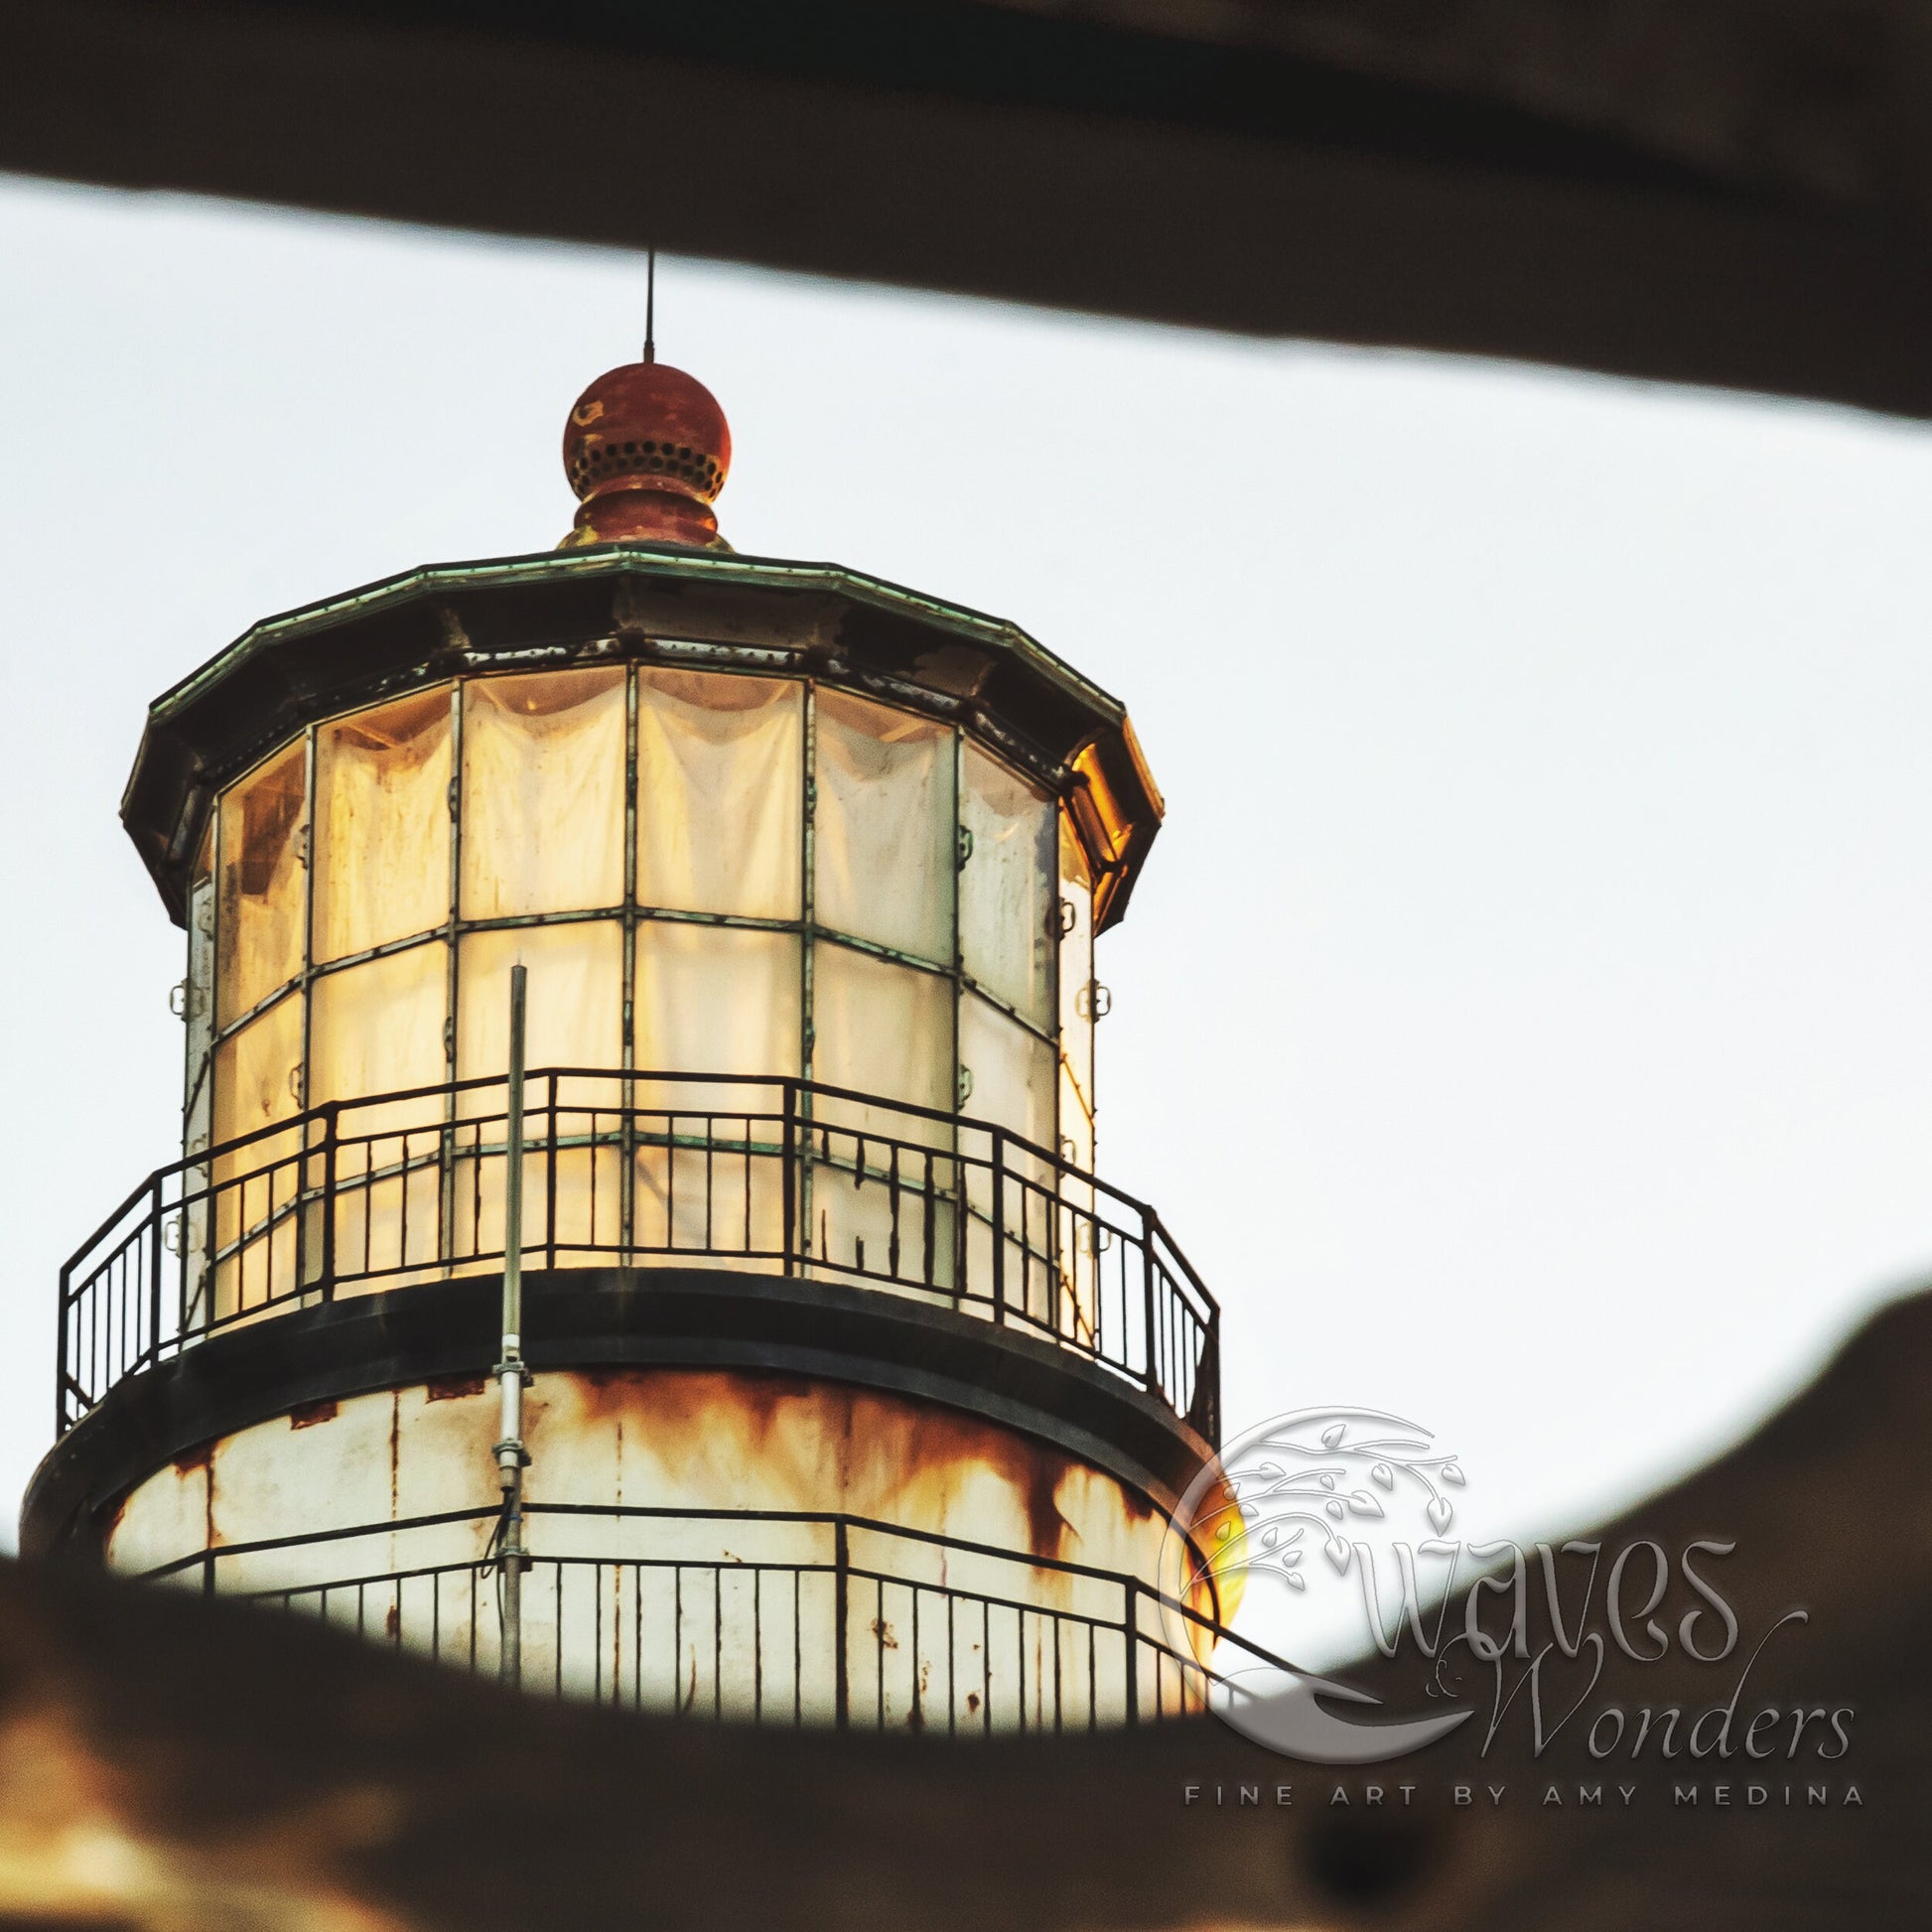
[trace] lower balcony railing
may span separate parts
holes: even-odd
[[[1096,1728],[1199,1712],[1230,1670],[1291,1667],[1136,1577],[846,1515],[531,1504],[526,1515],[533,1555],[522,1586],[522,1686],[529,1691],[710,1719],[966,1733]],[[147,1576],[306,1613],[365,1636],[492,1676],[498,1672],[502,1638],[500,1583],[486,1542],[495,1512],[477,1510],[214,1548],[148,1571]]]
[[[1218,1311],[1152,1208],[1003,1127],[796,1079],[555,1068],[527,1076],[523,1176],[526,1267],[729,1266],[902,1293],[1046,1339],[1141,1387],[1212,1441],[1218,1440]],[[503,1260],[507,1092],[503,1079],[480,1079],[327,1104],[156,1171],[62,1270],[56,1431],[72,1428],[124,1378],[223,1330],[343,1297],[499,1270]]]

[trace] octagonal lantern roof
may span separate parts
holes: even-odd
[[[457,675],[632,660],[809,676],[967,727],[1065,800],[1094,870],[1098,929],[1120,919],[1164,810],[1123,705],[1015,625],[836,565],[759,559],[669,545],[625,543],[484,562],[427,566],[261,622],[153,703],[121,806],[122,818],[176,922],[185,922],[189,876],[215,793],[311,722]]]

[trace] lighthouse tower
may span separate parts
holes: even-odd
[[[184,1151],[130,1191],[62,1273],[56,1442],[26,1498],[22,1541],[198,1589],[264,1599],[484,1672],[500,1669],[511,1615],[527,1686],[703,1715],[950,1730],[1125,1722],[1199,1706],[1221,1605],[1161,1571],[1169,1513],[1216,1444],[1217,1310],[1152,1207],[1095,1177],[1094,938],[1124,914],[1162,810],[1123,707],[1017,627],[836,566],[741,558],[721,540],[713,505],[732,464],[725,415],[701,383],[649,358],[600,376],[569,413],[563,460],[580,508],[556,552],[422,569],[260,623],[153,704],[122,815],[187,945]],[[500,1317],[511,1209],[521,1212],[523,1558],[506,1557],[498,1483]],[[511,1085],[511,984],[520,966],[528,1021],[520,1091]]]

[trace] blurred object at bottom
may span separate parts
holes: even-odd
[[[1745,1804],[1746,1757],[1643,1766],[1641,1803],[1578,1804],[1571,1793],[1575,1739],[1561,1777],[1513,1713],[1484,1752],[1485,1710],[1444,1743],[1397,1764],[1338,1770],[1274,1757],[1209,1719],[1081,1737],[940,1741],[715,1726],[529,1700],[283,1615],[48,1567],[0,1568],[0,1926],[382,1932],[605,1925],[790,1928],[1306,1927],[1744,1929],[1920,1924],[1929,1869],[1923,1826],[1932,1688],[1921,1635],[1932,1618],[1932,1490],[1922,1409],[1932,1374],[1932,1297],[1894,1306],[1857,1335],[1814,1385],[1734,1451],[1598,1534],[1606,1551],[1649,1535],[1671,1549],[1688,1533],[1734,1539],[1749,1567],[1724,1577],[1748,1649],[1784,1605],[1808,1609],[1800,1646],[1766,1648],[1748,1696],[1856,1709],[1850,1748],[1830,1769],[1830,1805]],[[1553,1690],[1546,1725],[1577,1707],[1581,1677]],[[1686,1677],[1660,1664],[1656,1695],[1683,1697]],[[1674,1803],[1671,1786],[1696,1780],[1701,1802]],[[1615,1792],[1620,1766],[1604,1761],[1596,1779]],[[1627,1591],[1634,1627],[1648,1579]]]

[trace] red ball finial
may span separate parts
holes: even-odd
[[[611,369],[587,387],[570,414],[563,441],[564,466],[581,505],[561,548],[631,539],[724,549],[711,505],[725,483],[731,460],[731,437],[722,409],[709,391],[692,377],[663,363],[647,360]]]

